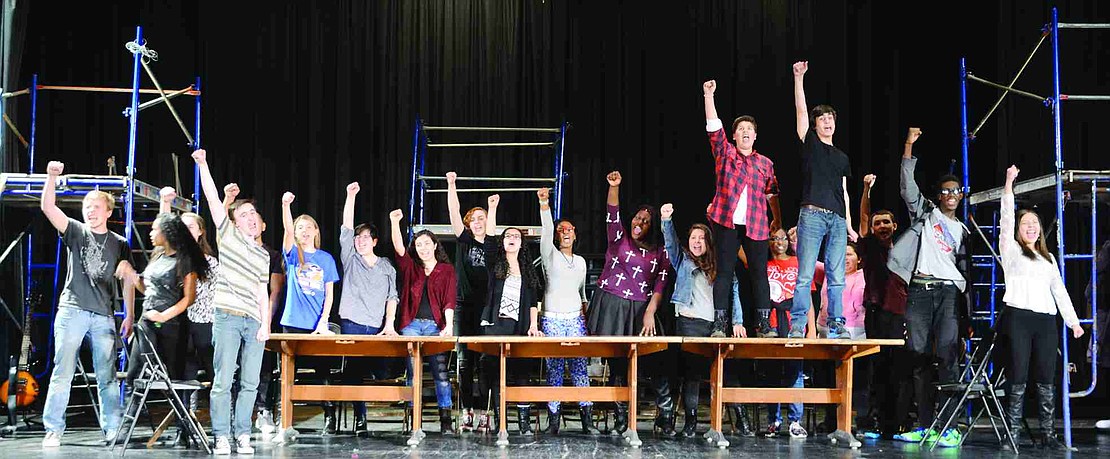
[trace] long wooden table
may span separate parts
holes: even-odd
[[[682,340],[682,350],[711,358],[710,386],[712,391],[710,431],[706,435],[707,440],[722,448],[730,445],[722,433],[722,411],[725,403],[769,403],[792,402],[830,404],[837,404],[837,430],[828,437],[835,442],[842,442],[853,448],[859,447],[861,443],[851,435],[854,359],[877,353],[881,346],[900,346],[904,344],[903,340],[877,340],[786,339],[770,338],[697,338],[687,337]],[[839,362],[837,367],[835,388],[788,388],[724,387],[724,363],[726,359],[780,359],[829,360]]]
[[[455,347],[456,337],[385,336],[375,335],[320,335],[276,333],[271,335],[266,348],[281,355],[281,424],[279,432],[279,440],[295,438],[297,432],[292,428],[293,414],[293,401],[411,401],[414,406],[412,433],[407,441],[408,445],[418,445],[425,436],[421,428],[420,404],[422,389],[422,357],[450,351]],[[338,385],[294,385],[295,358],[299,356],[374,357],[409,357],[413,359],[412,386]]]
[[[682,337],[641,337],[631,336],[555,337],[483,336],[479,337],[460,337],[458,341],[472,350],[499,357],[500,370],[499,385],[499,432],[496,444],[503,447],[508,445],[505,410],[507,402],[596,401],[628,402],[629,427],[622,435],[631,447],[639,447],[642,443],[636,432],[636,415],[638,357],[665,350],[669,344],[682,342]],[[628,358],[628,387],[578,387],[522,386],[506,387],[507,358],[549,358],[579,357]]]

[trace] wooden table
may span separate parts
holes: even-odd
[[[772,338],[701,338],[685,337],[681,347],[685,351],[706,356],[711,359],[710,385],[712,390],[710,431],[706,435],[707,440],[722,448],[730,445],[722,433],[722,414],[724,403],[769,403],[792,402],[830,404],[837,404],[837,430],[828,437],[835,442],[843,442],[853,448],[859,447],[861,443],[850,434],[852,422],[852,398],[854,359],[877,353],[881,346],[900,346],[904,344],[903,340],[877,340],[786,339]],[[730,359],[779,359],[830,360],[839,362],[836,372],[836,388],[784,388],[724,387],[724,361]]]
[[[281,424],[279,432],[279,441],[295,438],[297,432],[292,428],[293,414],[293,401],[410,401],[414,404],[413,427],[411,437],[406,442],[410,445],[417,445],[426,435],[421,429],[422,360],[424,356],[439,354],[454,349],[457,339],[453,337],[390,336],[372,335],[320,335],[276,333],[271,335],[266,347],[270,350],[279,353],[281,358]],[[299,356],[374,357],[409,357],[413,359],[412,386],[336,385],[294,385],[295,358]]]
[[[591,401],[628,402],[629,427],[623,435],[631,447],[638,447],[642,444],[636,432],[636,408],[638,356],[665,350],[670,343],[680,343],[682,339],[678,337],[599,336],[585,337],[535,337],[513,336],[482,336],[478,337],[460,337],[459,341],[470,349],[484,354],[498,356],[500,365],[499,392],[499,432],[496,444],[503,447],[508,445],[508,436],[506,426],[506,402]],[[507,358],[563,358],[580,357],[628,358],[628,387],[522,386],[506,387]]]

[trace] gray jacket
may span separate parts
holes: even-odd
[[[922,233],[924,229],[926,216],[935,208],[935,204],[924,196],[916,183],[914,175],[917,160],[916,156],[908,159],[903,158],[901,166],[900,189],[901,195],[907,206],[911,222],[910,226],[896,240],[890,252],[887,267],[890,271],[908,284],[915,272],[919,253]],[[961,223],[963,230],[961,237],[962,241],[956,255],[957,267],[966,279],[968,279],[968,247],[970,231]],[[965,288],[966,293],[970,288]]]

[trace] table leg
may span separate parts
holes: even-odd
[[[418,342],[413,342],[408,345],[411,360],[412,358],[412,401],[411,405],[412,409],[412,432],[410,437],[407,441],[408,446],[415,446],[419,444],[426,435],[422,430],[422,375],[423,365],[421,344]]]
[[[274,437],[274,442],[279,443],[291,442],[295,439],[298,433],[292,426],[294,417],[293,412],[292,388],[294,384],[294,377],[296,373],[295,358],[293,353],[283,345],[280,353],[281,359],[280,377],[281,393],[281,414],[280,418],[281,422],[279,433]]]
[[[638,348],[636,344],[631,344],[629,354],[627,399],[628,403],[628,427],[624,434],[624,436],[632,447],[637,448],[641,446],[642,442],[639,437],[637,431],[637,402],[638,384],[637,380],[638,370]]]
[[[852,396],[854,369],[854,359],[850,355],[840,362],[836,371],[836,387],[839,393],[837,409],[837,429],[827,437],[835,443],[842,443],[851,448],[859,448],[862,444],[851,435],[852,415]]]
[[[706,434],[707,441],[721,448],[727,447],[729,443],[723,434],[723,409],[724,405],[723,396],[724,383],[723,378],[725,356],[724,345],[719,343],[716,347],[716,352],[711,367],[710,383],[711,395],[711,404],[710,430]]]
[[[499,395],[498,399],[498,437],[495,443],[500,447],[505,447],[509,444],[506,423],[507,414],[506,413],[506,400],[507,356],[511,346],[507,343],[500,344],[499,361],[499,375],[498,382],[499,386],[498,391]]]

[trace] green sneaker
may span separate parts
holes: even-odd
[[[894,440],[898,441],[916,443],[920,443],[924,438],[928,442],[933,442],[937,441],[938,436],[937,432],[931,429],[919,428],[900,434],[894,436]]]
[[[938,446],[945,447],[955,447],[960,445],[962,437],[962,435],[956,428],[949,428],[939,437]]]

